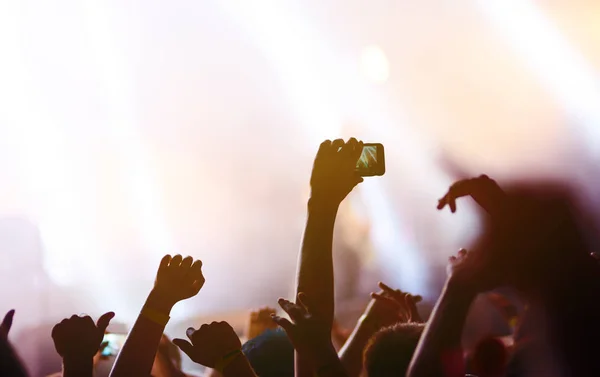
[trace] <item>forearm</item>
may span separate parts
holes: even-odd
[[[334,205],[321,201],[310,199],[308,205],[307,220],[298,262],[296,295],[301,291],[311,298],[315,312],[332,325],[334,314],[334,286],[332,249],[334,224],[337,213],[338,205]],[[302,355],[295,353],[295,365],[296,377],[313,377],[312,370]]]
[[[441,375],[448,377],[464,376],[464,369],[461,345],[461,335],[470,306],[476,295],[475,293],[466,291],[447,283],[425,328],[412,360],[407,376],[414,377]]]
[[[361,374],[363,365],[362,360],[362,353],[369,340],[378,330],[373,324],[369,323],[368,319],[363,316],[358,322],[352,333],[340,351],[339,356],[341,363],[347,372],[349,377],[357,377]]]
[[[160,342],[165,326],[158,323],[140,314],[130,332],[123,347],[119,353],[111,372],[110,377],[146,376],[150,375],[158,346]],[[173,305],[165,302],[158,292],[152,291],[149,296],[142,310],[149,309],[167,316],[169,315]]]
[[[222,373],[224,377],[257,377],[256,374],[247,359],[244,355],[240,355],[234,360],[224,369]]]
[[[94,367],[93,362],[93,358],[82,360],[73,360],[63,359],[63,377],[93,377],[93,373]]]
[[[338,356],[332,344],[328,348],[320,352],[316,352],[317,358],[316,356],[315,370],[313,371],[313,375],[319,377],[350,377],[351,375],[347,373],[347,371],[342,362]]]
[[[334,225],[339,205],[329,203],[323,200],[310,199],[308,205],[308,212],[306,225],[299,257],[297,275],[297,288],[296,293],[303,292],[310,298],[316,313],[329,322],[333,323],[334,307],[334,285],[332,249]]]

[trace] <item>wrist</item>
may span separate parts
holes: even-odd
[[[339,363],[339,358],[337,352],[334,347],[332,342],[330,342],[322,347],[318,347],[314,348],[314,357],[315,371],[326,366]]]
[[[165,315],[169,316],[171,310],[175,304],[169,296],[163,292],[155,288],[154,287],[148,296],[143,308],[148,308],[158,312]]]
[[[67,356],[63,358],[63,376],[92,376],[94,367],[93,357]]]
[[[471,302],[476,297],[479,292],[472,284],[467,284],[457,279],[450,277],[447,281],[442,294],[449,296],[453,298],[460,299]]]
[[[324,195],[312,194],[308,201],[308,206],[309,212],[321,211],[326,212],[330,212],[337,213],[337,211],[341,202],[337,200],[328,197]]]
[[[247,361],[244,355],[240,349],[236,349],[224,355],[216,361],[214,369],[224,375],[226,371],[230,372],[233,371],[237,371],[247,363]]]

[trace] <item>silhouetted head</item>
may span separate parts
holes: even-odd
[[[369,377],[401,376],[405,375],[420,338],[425,325],[416,323],[400,323],[393,326],[385,328],[376,333],[369,341],[364,351],[363,360],[364,367]]]
[[[504,191],[507,195],[506,212],[504,216],[489,220],[485,226],[476,248],[492,256],[493,263],[506,279],[506,283],[515,287],[525,293],[542,289],[556,289],[557,279],[576,270],[584,260],[590,260],[587,234],[592,228],[587,214],[579,208],[570,190],[565,185],[542,183],[536,184],[522,183]]]
[[[283,329],[268,329],[260,335],[248,341],[243,345],[242,350],[258,377],[294,377],[294,348]]]

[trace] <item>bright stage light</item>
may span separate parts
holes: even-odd
[[[580,127],[578,131],[586,133],[584,139],[589,142],[590,151],[598,156],[600,152],[600,89],[598,76],[581,53],[577,51],[533,2],[526,0],[480,0],[478,3],[483,13],[515,50],[530,68],[532,73],[537,76]]]
[[[367,46],[362,52],[360,62],[361,69],[364,75],[371,81],[377,83],[383,83],[389,78],[390,70],[389,62],[387,56],[381,48],[377,46]]]

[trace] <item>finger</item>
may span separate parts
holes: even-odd
[[[14,317],[15,311],[16,310],[12,309],[7,312],[7,313],[4,318],[1,325],[0,326],[0,335],[7,337],[10,329],[11,329]]]
[[[169,255],[165,255],[161,260],[159,266],[159,271],[162,270],[166,269],[168,267],[169,263],[171,260],[171,256]]]
[[[193,282],[202,278],[203,280],[202,269],[202,261],[198,260],[196,260],[191,266],[187,273],[187,278],[189,282]]]
[[[191,256],[186,256],[182,261],[180,267],[182,270],[187,272],[191,267],[194,260],[193,259]]]
[[[450,263],[455,263],[457,259],[455,256],[450,256],[448,259]]]
[[[180,254],[176,254],[171,260],[169,264],[170,269],[171,268],[175,268],[179,267],[181,263],[183,258],[182,257]]]
[[[458,251],[458,256],[462,258],[466,256],[468,252],[467,251],[466,249],[462,248]]]
[[[377,293],[371,293],[371,297],[381,303],[388,304],[396,308],[399,306],[399,302],[393,298]]]
[[[343,140],[344,139],[335,139],[331,144],[331,151],[334,153],[338,152],[344,145],[345,144]]]
[[[193,360],[192,356],[194,348],[192,344],[184,339],[176,338],[171,342],[174,344],[183,352],[189,357]]]
[[[420,295],[411,295],[411,298],[413,302],[418,303],[423,301],[423,297]]]
[[[328,153],[331,149],[331,144],[333,143],[329,140],[324,140],[326,141],[322,142],[317,153],[317,157],[324,154]]]
[[[437,209],[440,210],[444,208],[448,203],[448,193],[441,198],[438,201]]]
[[[91,326],[96,327],[96,322],[95,324],[93,320],[90,316],[86,315],[87,316],[81,317],[81,321],[87,325],[87,326]]]
[[[408,294],[406,294],[405,298],[405,302],[408,309],[408,321],[413,322],[421,322],[421,318],[417,307],[412,295]]]
[[[378,284],[379,288],[380,288],[384,291],[390,293],[395,293],[396,291],[397,290],[393,289],[384,283],[383,282],[379,282]]]
[[[271,317],[274,322],[286,331],[286,333],[287,333],[293,330],[293,325],[290,321],[286,319],[276,315],[272,315]]]
[[[452,196],[449,200],[449,206],[452,213],[455,213],[456,211],[456,199],[453,197]]]
[[[305,293],[301,292],[299,292],[297,296],[298,302],[307,312],[311,312],[310,307],[311,309],[311,304]]]
[[[98,319],[96,326],[103,334],[105,332],[110,322],[115,315],[115,313],[113,312],[108,312],[104,314]]]
[[[290,317],[293,321],[297,321],[303,315],[303,311],[302,307],[282,298],[278,300],[278,302],[281,307]]]
[[[186,335],[193,343],[193,339],[192,339],[196,331],[193,327],[189,327],[186,331]]]

